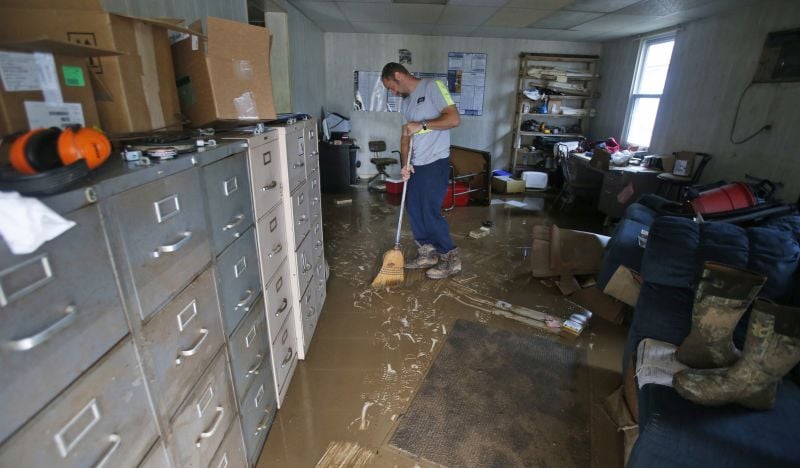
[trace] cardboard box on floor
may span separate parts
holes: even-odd
[[[87,127],[100,126],[87,57],[119,56],[120,52],[48,39],[40,39],[31,41],[0,43],[0,74],[2,81],[0,88],[0,136],[42,127],[64,127],[77,124]]]
[[[182,123],[174,77],[174,71],[167,31],[193,32],[169,22],[103,12],[99,0],[3,0],[0,10],[0,41],[18,41],[41,38],[61,40],[123,52],[122,56],[95,58],[89,60],[96,102],[102,128],[109,133],[145,132],[159,129],[180,128]]]
[[[276,119],[269,65],[271,34],[269,29],[208,16],[202,29],[199,22],[192,24],[192,29],[198,31],[203,30],[207,40],[198,40],[196,36],[179,41],[172,46],[181,109],[195,127],[216,122],[266,120]]]
[[[525,189],[525,181],[514,179],[509,176],[492,176],[491,183],[492,191],[496,193],[524,193]]]

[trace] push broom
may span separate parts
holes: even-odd
[[[404,181],[399,216],[394,247],[384,253],[382,266],[378,274],[372,283],[372,288],[381,288],[401,283],[404,281],[404,258],[400,243],[400,236],[408,181]],[[406,170],[409,170],[412,151],[413,136],[409,139],[409,146],[407,156]]]

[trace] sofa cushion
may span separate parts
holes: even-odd
[[[630,219],[623,219],[618,224],[614,233],[607,245],[605,252],[597,278],[598,289],[604,289],[619,266],[621,265],[638,272],[641,268],[641,264],[644,250],[639,244],[638,238],[641,231],[650,229],[648,224],[643,224],[638,221]]]
[[[785,378],[779,387],[775,407],[768,411],[754,411],[735,405],[716,407],[701,406],[685,400],[671,387],[653,384],[646,385],[638,391],[639,421],[639,437],[631,453],[628,467],[722,466],[729,467],[780,466],[796,466],[800,460],[800,433],[795,424],[800,420],[800,387]]]
[[[696,256],[700,242],[699,225],[690,219],[670,216],[661,216],[656,219],[651,226],[642,262],[641,274],[644,281],[674,287],[693,288],[701,271],[697,261]]]

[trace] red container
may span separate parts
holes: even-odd
[[[385,184],[387,193],[394,194],[401,194],[403,189],[404,182],[400,179],[394,180],[396,179],[386,179]]]
[[[466,206],[469,201],[469,196],[466,192],[470,189],[467,184],[456,182],[455,185],[455,206]],[[452,192],[453,186],[448,182],[447,191],[442,203],[442,208],[448,208],[452,206],[453,200]]]
[[[724,212],[754,206],[756,203],[756,199],[748,185],[740,182],[736,182],[703,192],[695,199],[692,202],[692,206],[695,212],[699,214],[711,214]]]

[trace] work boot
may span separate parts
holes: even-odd
[[[431,279],[443,279],[461,272],[462,266],[458,248],[455,248],[445,254],[439,255],[439,262],[437,266],[426,271],[426,276]]]
[[[777,386],[782,378],[800,361],[800,308],[776,305],[758,300],[751,313],[742,358],[729,368],[700,370],[686,369],[675,374],[673,384],[680,395],[693,402],[710,406],[716,406],[732,403],[737,403],[756,410],[767,410],[773,407]]]
[[[404,268],[409,269],[417,269],[428,268],[436,265],[439,260],[438,255],[434,246],[430,244],[421,244],[417,243],[418,247],[418,255],[413,259],[405,263]]]
[[[764,276],[742,269],[707,261],[695,295],[691,330],[676,352],[676,359],[694,369],[718,368],[731,366],[739,359],[740,353],[733,343],[732,338],[735,327],[758,293],[766,280]]]

